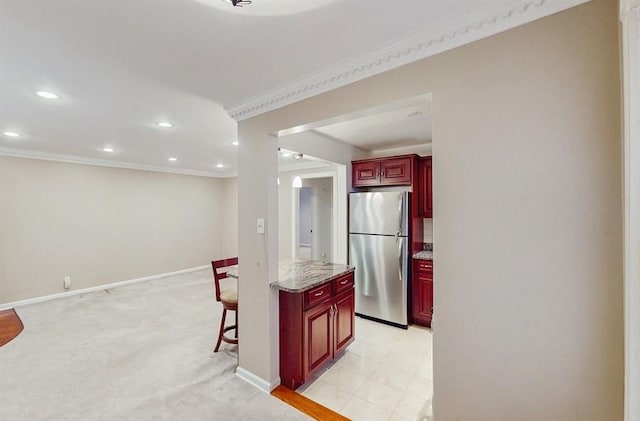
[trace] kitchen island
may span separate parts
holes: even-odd
[[[279,264],[279,279],[270,285],[279,290],[280,376],[282,385],[293,390],[303,384],[316,372],[331,361],[341,356],[346,348],[355,340],[355,318],[354,267],[345,265],[300,259],[282,259]],[[228,276],[238,277],[237,269],[228,270]]]

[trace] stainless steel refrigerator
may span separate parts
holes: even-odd
[[[349,234],[350,264],[356,267],[355,274],[355,310],[356,314],[386,322],[397,326],[406,327],[408,323],[408,285],[409,221],[409,192],[368,192],[364,193],[351,193],[349,204]]]

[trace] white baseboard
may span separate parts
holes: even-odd
[[[279,377],[276,381],[271,383],[265,380],[251,372],[239,366],[236,369],[236,375],[243,380],[257,388],[266,393],[270,393],[274,389],[281,384]]]
[[[112,283],[86,288],[69,291],[12,302],[0,304],[0,311],[20,306],[42,302],[91,292],[114,288],[141,282],[182,274],[193,272],[205,269],[211,267],[208,265],[196,267],[165,273],[139,278]]]

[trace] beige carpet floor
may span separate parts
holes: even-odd
[[[302,420],[308,418],[296,410],[239,379],[234,373],[237,357],[236,347],[224,343],[219,353],[212,353],[221,314],[220,304],[215,302],[210,271],[205,270],[102,291],[15,308],[26,327],[21,335],[0,349],[0,420],[6,421],[181,420]]]

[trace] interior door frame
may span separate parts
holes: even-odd
[[[346,264],[346,255],[343,263],[339,252],[340,214],[341,212],[339,198],[339,171],[326,171],[322,172],[301,174],[297,175],[302,179],[332,178],[332,244],[331,249],[332,261],[336,263],[342,263]],[[298,250],[299,236],[299,205],[300,189],[292,186],[292,227],[291,231],[292,251],[292,257],[296,259]]]
[[[620,0],[620,13],[622,41],[623,113],[624,147],[623,157],[624,167],[624,293],[625,363],[625,394],[624,403],[625,421],[640,421],[640,217],[640,145],[640,0]]]

